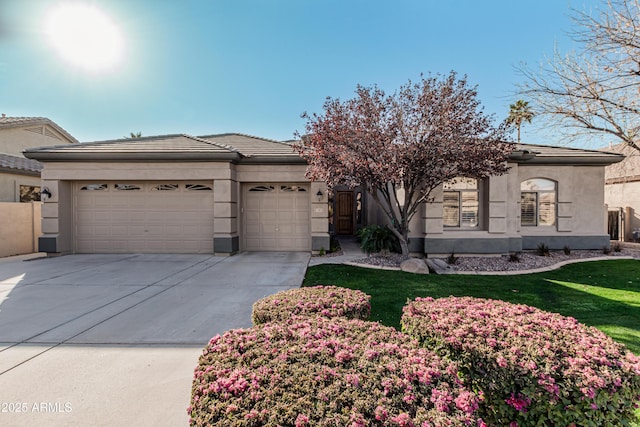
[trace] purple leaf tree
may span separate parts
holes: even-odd
[[[305,135],[296,134],[300,141],[295,147],[299,154],[308,161],[307,178],[316,181],[324,181],[330,189],[339,186],[364,186],[388,218],[390,227],[399,239],[404,256],[409,254],[408,244],[409,224],[423,202],[429,201],[432,191],[445,181],[459,177],[484,178],[505,173],[508,169],[506,159],[514,147],[513,143],[505,142],[506,127],[502,124],[494,128],[491,117],[484,114],[477,96],[476,87],[470,87],[465,76],[460,79],[453,70],[448,76],[422,76],[418,83],[409,82],[389,96],[381,88],[357,86],[355,98],[344,101],[327,97],[322,114],[302,114],[307,121]]]

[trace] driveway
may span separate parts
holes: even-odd
[[[211,337],[231,329],[251,326],[250,314],[253,302],[267,295],[300,286],[310,255],[302,253],[244,253],[231,257],[217,257],[205,255],[74,255],[28,261],[0,261],[0,426],[50,425],[54,426],[101,425],[186,426],[192,373],[202,349]]]

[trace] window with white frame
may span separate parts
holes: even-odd
[[[444,227],[455,228],[477,228],[479,225],[479,184],[477,179],[471,178],[456,178],[456,179],[448,181],[443,184],[443,223]]]
[[[540,178],[535,178],[521,182],[521,226],[555,226],[556,222],[556,183],[551,180]]]

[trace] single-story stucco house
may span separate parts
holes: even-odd
[[[323,182],[310,182],[305,178],[306,164],[292,149],[291,144],[240,134],[193,136],[180,134],[26,149],[25,156],[43,163],[42,179],[53,195],[43,205],[40,250],[50,254],[140,252],[233,254],[240,251],[318,251],[330,248],[330,234],[351,234],[366,224],[384,223],[385,219],[370,197],[358,189],[336,189],[331,195]],[[470,179],[445,184],[435,193],[433,201],[424,205],[411,223],[410,250],[420,254],[503,254],[536,248],[542,242],[552,248],[599,249],[609,244],[604,203],[604,166],[621,161],[623,155],[590,150],[519,144],[510,157],[508,174],[481,181]]]
[[[40,185],[40,173],[42,166],[38,161],[25,158],[22,153],[25,149],[47,145],[72,144],[79,143],[76,139],[54,122],[44,117],[9,117],[2,113],[0,117],[0,202],[27,202],[39,199]]]

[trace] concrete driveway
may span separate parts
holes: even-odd
[[[264,296],[300,286],[310,255],[302,253],[246,253],[230,257],[217,257],[205,255],[75,255],[27,261],[0,261],[0,426],[48,425],[53,426],[117,426],[121,425],[164,426],[186,425],[192,374],[202,349],[211,337],[231,329],[251,326],[250,314],[252,303]]]

